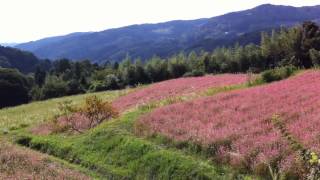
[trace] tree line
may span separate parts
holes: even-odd
[[[165,59],[155,56],[148,60],[132,59],[129,55],[119,63],[117,62],[110,62],[103,65],[92,64],[87,60],[74,62],[67,59],[62,59],[51,62],[46,61],[46,66],[43,65],[36,68],[35,72],[27,75],[22,74],[16,70],[0,69],[0,97],[6,101],[1,101],[0,107],[9,106],[28,102],[32,100],[40,100],[70,95],[108,90],[114,90],[136,85],[157,82],[174,78],[184,77],[199,76],[207,74],[249,72],[258,73],[272,68],[290,65],[303,68],[309,68],[320,65],[320,28],[316,23],[310,22],[306,22],[299,26],[291,28],[283,28],[279,30],[261,34],[261,41],[259,45],[254,44],[250,44],[243,46],[237,44],[232,47],[222,47],[209,52],[202,51],[198,52],[193,51],[188,53],[182,52]]]

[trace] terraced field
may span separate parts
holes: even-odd
[[[304,73],[282,81],[262,86],[238,90],[232,92],[224,93],[215,96],[202,98],[191,101],[174,104],[157,109],[151,113],[141,118],[139,122],[144,128],[149,130],[148,134],[159,134],[178,141],[189,141],[200,144],[205,147],[214,147],[211,153],[214,157],[227,160],[236,167],[243,166],[250,166],[248,168],[254,169],[267,162],[273,162],[276,158],[283,172],[294,168],[297,155],[290,151],[286,142],[271,121],[273,115],[278,115],[282,119],[286,127],[292,135],[298,139],[304,146],[316,152],[320,152],[319,130],[320,124],[319,118],[320,102],[320,71],[309,71]]]
[[[92,95],[91,94],[62,98],[40,102],[37,102],[26,105],[1,110],[0,114],[3,115],[0,121],[1,125],[2,137],[6,138],[11,143],[16,143],[55,157],[61,159],[57,162],[57,166],[64,167],[67,176],[73,177],[73,168],[81,174],[75,174],[74,177],[83,178],[114,179],[229,179],[233,177],[243,177],[247,176],[240,173],[234,173],[232,169],[221,165],[217,166],[213,162],[206,159],[199,154],[190,153],[178,148],[173,148],[168,146],[162,142],[155,139],[144,138],[139,136],[135,133],[135,122],[141,116],[150,112],[155,108],[180,101],[190,100],[190,98],[182,98],[193,93],[202,96],[204,91],[209,88],[214,92],[229,91],[241,84],[245,82],[246,75],[238,75],[208,76],[201,78],[186,78],[172,82],[180,82],[175,87],[176,89],[165,90],[160,87],[157,92],[158,84],[148,86],[140,89],[106,92],[95,94],[103,99],[118,103],[126,99],[130,99],[137,94],[144,94],[148,89],[152,89],[151,93],[160,94],[163,92],[164,96],[157,95],[141,104],[140,101],[134,101],[128,105],[124,105],[125,109],[118,108],[121,110],[131,110],[122,113],[119,118],[106,122],[95,128],[81,134],[63,134],[38,135],[32,134],[31,129],[47,121],[54,115],[57,108],[58,103],[68,100],[72,100],[73,104],[82,104],[85,97]],[[69,173],[69,166],[65,166],[66,162],[74,164]],[[37,156],[37,152],[29,151],[31,157]],[[202,83],[188,89],[189,85],[196,84],[202,80]],[[153,104],[159,102],[158,106],[149,106],[148,103]],[[180,97],[177,101],[170,99],[173,97]],[[24,152],[26,148],[18,151]],[[26,162],[33,160],[27,158]],[[45,164],[41,160],[39,164]],[[22,173],[22,176],[29,177]],[[129,91],[134,91],[127,95]],[[33,163],[29,164],[33,167]],[[33,176],[36,178],[40,176]]]

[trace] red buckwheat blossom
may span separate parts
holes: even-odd
[[[231,85],[241,84],[246,82],[247,76],[244,74],[225,74],[221,75],[198,77],[182,78],[165,81],[157,83],[137,91],[133,92],[114,101],[113,104],[116,108],[122,111],[134,106],[159,100],[174,96],[180,95],[184,95],[190,93],[197,92],[212,87],[219,87]]]
[[[152,133],[161,134],[179,141],[195,141],[199,142],[204,146],[209,146],[213,144],[220,144],[224,145],[223,150],[216,154],[223,156],[235,154],[239,157],[232,160],[232,162],[243,159],[247,160],[251,166],[271,160],[277,157],[281,157],[284,164],[279,166],[289,168],[288,164],[295,162],[295,157],[288,151],[289,147],[277,129],[272,125],[271,118],[274,114],[279,114],[283,120],[290,133],[298,139],[305,146],[312,149],[316,152],[320,152],[320,71],[307,71],[307,72],[285,80],[262,86],[239,90],[227,93],[223,93],[212,97],[206,97],[193,101],[174,104],[157,109],[153,112],[141,118],[139,122],[145,125]]]

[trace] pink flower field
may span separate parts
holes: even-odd
[[[153,112],[141,118],[138,123],[146,126],[152,133],[161,134],[179,141],[191,141],[199,143],[206,147],[212,146],[216,147],[215,156],[222,158],[231,158],[228,162],[235,165],[244,159],[254,168],[256,165],[271,159],[281,156],[282,158],[280,165],[285,169],[290,167],[295,158],[294,154],[290,153],[288,145],[277,129],[275,129],[271,121],[271,117],[275,114],[280,115],[289,130],[303,145],[320,153],[320,71],[308,71],[289,79],[262,86],[220,94],[212,97],[207,97],[189,102],[180,103],[167,106],[157,109]]]
[[[125,96],[121,97],[113,102],[113,105],[121,111],[125,110],[131,107],[142,104],[167,98],[173,96],[181,95],[201,91],[211,87],[221,87],[231,85],[241,84],[245,82],[247,78],[245,74],[225,74],[223,75],[208,76],[200,77],[182,78],[165,81],[157,83],[142,89],[136,91],[129,94]]]

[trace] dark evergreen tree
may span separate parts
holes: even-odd
[[[46,76],[46,72],[44,70],[40,70],[42,69],[38,66],[36,69],[35,73],[34,74],[34,79],[36,84],[40,87],[42,87],[42,86],[45,82]]]

